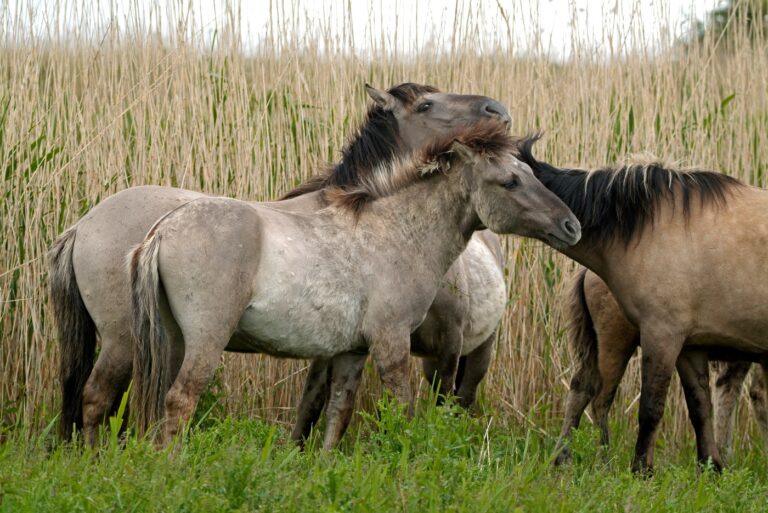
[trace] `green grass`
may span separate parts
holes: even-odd
[[[576,462],[564,468],[553,468],[550,463],[554,442],[553,437],[495,426],[489,417],[473,418],[450,408],[426,407],[410,422],[397,409],[383,404],[378,415],[363,414],[338,451],[327,453],[315,447],[315,437],[306,452],[297,451],[283,430],[262,421],[229,419],[210,422],[208,428],[192,431],[181,448],[157,452],[148,443],[129,436],[123,448],[110,436],[98,452],[64,445],[51,448],[51,434],[25,441],[24,432],[14,432],[0,448],[0,511],[282,511],[320,512],[325,511],[469,511],[476,513],[487,511],[764,511],[767,480],[763,453],[738,454],[732,466],[721,475],[697,468],[691,444],[678,449],[662,448],[657,456],[657,473],[650,479],[634,478],[628,470],[631,432],[621,431],[612,450],[607,452],[596,449],[594,430],[578,431],[574,444]]]

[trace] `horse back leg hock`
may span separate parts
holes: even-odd
[[[326,428],[323,446],[327,451],[337,446],[348,426],[352,416],[357,391],[367,356],[366,354],[343,353],[332,359],[329,397],[326,412]]]
[[[743,383],[751,366],[751,362],[728,362],[718,364],[720,369],[715,382],[714,412],[715,416],[715,437],[720,449],[721,455],[730,460],[732,452],[732,438],[735,421],[736,404],[742,388]]]
[[[592,401],[592,410],[595,418],[595,422],[600,431],[600,443],[607,448],[610,439],[608,416],[614,400],[619,385],[626,371],[627,366],[638,343],[637,339],[633,339],[627,343],[621,344],[612,344],[606,347],[601,346],[598,355],[598,363],[600,375],[600,383],[597,394]]]
[[[121,393],[125,391],[131,378],[132,362],[132,341],[129,333],[111,333],[104,331],[102,337],[101,350],[83,391],[83,421],[85,440],[92,446],[97,444],[99,427],[113,411],[120,400]]]
[[[678,358],[676,365],[683,389],[690,419],[694,429],[696,437],[698,458],[700,463],[705,463],[709,460],[718,471],[722,466],[714,435],[709,380],[709,363],[706,354],[698,352],[683,352]]]
[[[459,401],[459,405],[466,409],[470,410],[474,407],[477,395],[477,389],[487,373],[491,361],[496,334],[495,330],[484,342],[465,357],[463,373],[462,378],[457,391],[457,396]]]
[[[330,364],[328,360],[320,359],[314,359],[311,364],[307,376],[303,392],[297,411],[296,423],[290,438],[302,448],[312,429],[318,420],[328,399]]]

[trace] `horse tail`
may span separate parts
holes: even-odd
[[[577,388],[589,390],[593,393],[597,391],[601,381],[598,363],[598,343],[597,336],[587,302],[585,292],[585,278],[587,270],[583,268],[577,276],[570,292],[570,300],[568,305],[569,325],[569,341],[576,360],[577,369],[571,384],[571,389]]]
[[[60,359],[60,383],[62,395],[61,412],[59,422],[59,433],[63,440],[70,440],[74,431],[79,432],[83,426],[83,393],[86,382],[93,368],[96,343],[96,330],[94,322],[86,308],[76,281],[72,258],[73,250],[76,238],[76,226],[73,226],[57,238],[50,251],[50,273],[49,282],[51,298],[56,326],[58,332]]]
[[[132,251],[129,262],[132,303],[132,327],[134,339],[133,350],[133,376],[131,408],[138,435],[142,436],[164,417],[164,399],[170,385],[170,346],[161,315],[164,299],[159,273],[158,264],[161,236],[159,232],[154,229],[147,238]]]

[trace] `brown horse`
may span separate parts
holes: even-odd
[[[609,442],[608,415],[618,387],[631,357],[640,343],[640,333],[637,327],[627,318],[606,284],[593,272],[583,269],[578,274],[571,292],[569,317],[571,326],[570,341],[574,353],[577,357],[576,368],[568,394],[565,416],[559,442],[561,448],[556,459],[557,465],[570,460],[570,451],[566,445],[572,430],[578,427],[583,411],[591,403],[595,424],[599,427],[601,444],[607,446]],[[735,403],[747,374],[752,366],[752,362],[723,362],[718,365],[718,376],[715,383],[714,420],[715,437],[720,454],[727,459],[732,452],[732,436],[735,417]],[[767,366],[761,365],[758,372],[753,372],[749,392],[757,422],[764,439],[768,440],[768,412],[764,376]],[[687,379],[687,374],[681,374],[681,379]],[[686,382],[685,389],[691,389]]]
[[[347,359],[352,372],[331,383],[328,424],[324,442],[326,449],[336,445],[350,418],[332,404],[353,395],[369,350],[385,388],[405,405],[411,401],[408,371],[411,333],[423,322],[445,274],[478,229],[535,237],[561,249],[579,241],[581,228],[572,213],[512,155],[516,145],[497,122],[464,128],[434,144],[419,157],[392,163],[390,171],[363,170],[356,187],[324,189],[329,206],[315,213],[292,213],[266,204],[250,203],[224,198],[201,198],[176,209],[160,219],[133,253],[130,266],[135,338],[133,379],[134,393],[133,411],[140,434],[159,421],[165,421],[159,443],[166,444],[190,417],[225,348],[262,352],[281,357]],[[174,380],[171,373],[175,357],[183,362]]]
[[[63,439],[71,438],[73,425],[78,430],[84,428],[86,439],[95,444],[100,422],[116,407],[131,378],[132,346],[130,335],[130,295],[124,260],[129,250],[141,241],[153,224],[166,213],[190,201],[206,197],[202,193],[175,188],[147,186],[130,188],[107,198],[61,235],[53,245],[50,276],[51,294],[59,336],[61,357],[60,372],[62,395],[60,430]],[[318,189],[329,187],[351,187],[359,185],[353,181],[365,170],[388,171],[388,165],[430,145],[456,128],[491,119],[506,126],[511,121],[506,109],[495,100],[481,96],[444,93],[430,86],[406,83],[394,87],[387,92],[367,87],[367,93],[375,100],[362,125],[342,150],[342,161],[310,184],[313,192],[273,204],[272,208],[300,212],[314,212],[327,206]],[[94,366],[97,333],[102,344]],[[171,373],[178,371],[178,363]]]
[[[592,171],[561,169],[536,160],[531,151],[535,136],[520,145],[520,158],[532,168],[536,176],[565,202],[579,218],[584,230],[581,243],[563,252],[588,268],[604,280],[632,324],[638,327],[642,352],[642,380],[639,410],[639,431],[632,468],[642,472],[652,470],[655,434],[662,415],[671,376],[676,366],[685,386],[689,412],[697,437],[698,458],[722,466],[714,438],[708,380],[708,358],[729,356],[738,359],[762,358],[768,351],[768,288],[755,278],[768,274],[768,261],[763,257],[768,243],[768,225],[763,214],[768,206],[768,193],[718,173],[702,171],[676,171],[658,164],[636,165]]]

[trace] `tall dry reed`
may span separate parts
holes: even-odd
[[[123,188],[143,184],[163,184],[252,200],[273,199],[316,172],[323,162],[336,160],[346,136],[362,118],[366,107],[365,81],[383,87],[405,81],[431,83],[444,90],[490,95],[506,104],[513,116],[513,133],[547,130],[537,155],[557,164],[591,167],[615,161],[635,152],[649,152],[669,160],[721,171],[765,187],[768,146],[768,43],[739,35],[744,20],[732,19],[734,34],[726,48],[721,39],[707,38],[686,48],[680,45],[626,52],[619,47],[598,58],[585,46],[576,46],[572,59],[558,63],[546,58],[537,43],[523,56],[509,47],[510,34],[529,23],[515,11],[505,11],[509,33],[485,36],[483,17],[467,3],[458,3],[457,20],[443,38],[413,50],[388,37],[371,37],[364,55],[347,41],[320,30],[298,37],[291,19],[281,17],[282,3],[272,4],[272,23],[255,49],[244,52],[236,6],[230,6],[215,27],[181,26],[168,37],[156,33],[173,13],[155,13],[145,19],[145,26],[126,29],[116,20],[101,34],[78,30],[88,7],[67,18],[72,2],[62,2],[58,11],[66,21],[50,22],[42,35],[31,32],[28,12],[5,9],[0,54],[0,245],[0,430],[16,425],[42,426],[57,408],[57,351],[46,285],[46,251],[55,237],[101,200]],[[576,265],[538,242],[506,238],[509,302],[499,334],[495,360],[484,386],[483,403],[502,422],[555,431],[571,371],[561,299]],[[220,379],[228,412],[290,422],[304,376],[305,362],[227,354]],[[665,422],[665,436],[675,440],[690,430],[677,386]],[[639,377],[637,362],[631,364],[614,412],[634,416]],[[369,368],[360,404],[369,408],[378,388]],[[201,44],[197,37],[217,29],[215,45]]]

